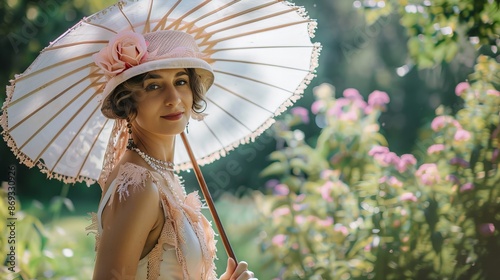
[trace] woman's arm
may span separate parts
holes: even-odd
[[[137,267],[148,236],[158,218],[159,200],[159,194],[155,185],[148,179],[144,187],[134,188],[138,190],[132,193],[124,200],[119,202],[117,193],[115,193],[114,203],[106,207],[102,217],[103,229],[98,247],[93,279],[96,280],[107,279],[135,279]]]

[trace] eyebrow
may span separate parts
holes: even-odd
[[[144,78],[144,82],[145,81],[149,79],[160,79],[163,77],[160,75],[152,73],[148,73]],[[184,71],[180,71],[175,74],[175,77],[183,76],[184,75],[189,75]]]

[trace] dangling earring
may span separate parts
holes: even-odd
[[[188,135],[189,131],[189,120],[186,125],[186,132]]]
[[[127,147],[128,150],[132,150],[135,146],[135,144],[132,137],[132,125],[129,118],[127,116],[126,122],[127,120],[127,127],[129,136],[128,140]]]

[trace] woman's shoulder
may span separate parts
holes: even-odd
[[[112,180],[109,187],[115,190],[115,195],[117,195],[120,201],[127,199],[132,194],[138,192],[152,192],[157,193],[158,191],[156,186],[158,181],[153,172],[144,167],[139,165],[132,162],[125,162],[117,166],[118,171]]]

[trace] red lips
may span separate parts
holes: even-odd
[[[183,114],[183,112],[176,112],[174,113],[162,116],[161,117],[161,118],[172,121],[178,120],[182,118]]]

